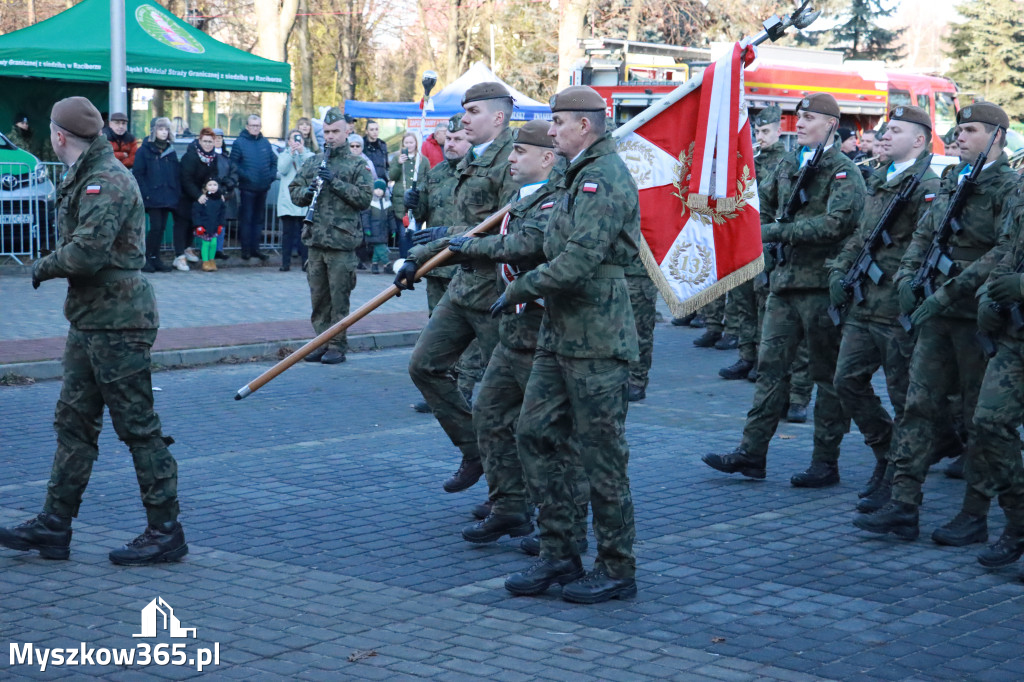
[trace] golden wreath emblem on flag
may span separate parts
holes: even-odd
[[[716,201],[714,208],[708,204],[708,197],[691,193],[689,189],[690,177],[689,170],[692,164],[695,143],[691,142],[688,148],[680,152],[678,174],[673,184],[677,191],[672,196],[678,197],[682,202],[682,217],[689,210],[691,215],[706,226],[721,225],[727,221],[735,219],[754,197],[753,179],[749,165],[743,165],[737,181],[737,197],[721,198]],[[742,163],[742,154],[737,153],[738,160]]]

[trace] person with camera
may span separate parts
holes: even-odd
[[[306,211],[292,201],[288,187],[306,161],[315,156],[314,152],[310,151],[300,130],[296,128],[287,134],[288,146],[287,151],[279,155],[277,166],[280,179],[277,207],[277,213],[282,225],[282,263],[279,270],[285,272],[289,271],[293,249],[297,248],[304,271],[308,255],[307,247],[301,241],[302,220]]]

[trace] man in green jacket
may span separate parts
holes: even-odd
[[[574,602],[593,603],[636,595],[633,506],[627,470],[629,450],[625,435],[630,362],[639,359],[636,325],[625,279],[625,269],[636,261],[640,239],[638,189],[605,129],[605,101],[589,86],[572,86],[553,97],[551,134],[556,151],[568,161],[565,177],[558,183],[563,193],[545,230],[544,250],[547,261],[513,281],[492,307],[496,313],[543,297],[545,307],[532,370],[525,391],[517,432],[518,450],[532,490],[539,491],[540,558],[526,570],[507,577],[505,588],[517,595],[538,595],[557,582],[564,585],[562,598]],[[593,570],[585,575],[574,534],[579,507],[570,473],[580,462],[589,480],[593,523],[598,549]]]
[[[32,283],[37,289],[43,281],[59,278],[69,281],[64,311],[70,326],[63,358],[64,378],[54,417],[57,445],[43,513],[17,527],[0,529],[0,545],[19,550],[38,550],[45,559],[69,558],[72,517],[76,517],[96,459],[104,407],[108,408],[115,431],[131,452],[148,521],[147,529],[133,541],[108,554],[113,564],[141,565],[178,560],[189,552],[178,520],[177,465],[167,446],[174,440],[163,436],[153,402],[150,351],[160,325],[153,288],[139,272],[145,262],[143,201],[134,178],[116,158],[102,131],[103,123],[99,111],[84,97],[71,97],[55,103],[51,113],[50,140],[57,157],[69,167],[58,191],[58,221],[61,237],[59,248],[33,265]]]

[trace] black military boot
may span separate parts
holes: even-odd
[[[709,330],[706,330],[702,335],[693,341],[693,345],[696,347],[705,348],[710,348],[714,346],[722,336],[721,332]]]
[[[446,492],[451,493],[459,492],[468,489],[478,482],[483,474],[482,462],[479,459],[467,460],[464,456],[461,464],[455,473],[443,483],[443,488]]]
[[[872,513],[884,507],[891,499],[892,486],[891,481],[883,476],[882,482],[868,495],[859,500],[856,506],[857,511],[863,513]]]
[[[903,503],[893,500],[888,503],[880,510],[874,513],[861,515],[854,519],[853,524],[860,529],[879,534],[892,534],[901,539],[908,540],[915,540],[919,534],[919,515],[917,505]]]
[[[424,401],[420,401],[412,405],[412,407],[415,411],[419,413],[428,414],[432,412],[432,411],[428,404]]]
[[[977,560],[983,566],[991,568],[1009,565],[1019,560],[1024,553],[1024,532],[1013,529],[1007,525],[997,542],[978,553]]]
[[[742,448],[738,447],[732,453],[724,454],[709,454],[702,456],[702,461],[713,469],[727,473],[740,473],[748,478],[761,479],[766,478],[766,465],[764,457],[756,457],[748,453]]]
[[[631,384],[628,387],[628,402],[634,402],[646,399],[645,389],[635,385]]]
[[[807,405],[790,404],[786,416],[786,421],[790,423],[797,423],[799,424],[806,423],[807,419]]]
[[[529,596],[541,594],[556,582],[564,586],[583,577],[585,573],[579,556],[575,556],[568,559],[560,560],[539,559],[523,572],[512,574],[505,580],[505,588],[514,595],[521,596]]]
[[[734,364],[719,370],[719,376],[727,380],[739,380],[747,378],[754,367],[754,363],[750,361],[741,358]]]
[[[520,543],[520,549],[526,554],[532,556],[539,556],[540,552],[540,543],[539,536],[532,535],[523,539]],[[588,550],[589,546],[587,538],[584,536],[581,541],[577,544],[577,553],[581,556],[585,554]]]
[[[691,322],[697,317],[696,313],[692,313],[683,317],[675,318],[672,319],[671,324],[674,326],[690,326]]]
[[[759,375],[758,370],[756,363],[753,368],[752,368],[747,376],[748,381],[752,383],[756,383]]]
[[[181,524],[176,521],[171,521],[158,524],[149,524],[144,532],[129,543],[110,552],[108,556],[111,562],[118,565],[137,566],[176,561],[188,554],[188,549]]]
[[[692,328],[706,328],[706,321],[703,316],[698,314],[693,317],[690,321],[689,326]]]
[[[585,604],[591,604],[603,602],[616,598],[627,599],[635,597],[637,593],[637,586],[634,578],[614,578],[608,575],[603,567],[592,570],[581,579],[564,586],[562,593],[562,598],[567,601]]]
[[[328,349],[328,345],[323,345],[316,349],[311,352],[303,358],[305,362],[320,362],[326,353]]]
[[[880,461],[876,461],[876,465],[871,476],[863,489],[858,492],[858,498],[865,498],[871,496],[881,483],[883,482],[888,464],[884,459]]]
[[[38,550],[41,557],[45,559],[66,560],[70,554],[70,542],[72,534],[70,518],[42,512],[33,519],[10,528],[0,528],[0,546],[23,551]]]
[[[735,334],[724,333],[714,345],[715,350],[733,350],[738,348],[738,338]]]
[[[944,471],[945,476],[949,478],[961,480],[964,479],[964,456],[961,455],[955,459]]]
[[[479,520],[484,520],[491,514],[492,504],[490,500],[484,502],[475,506],[471,512],[473,517]]]
[[[949,522],[934,530],[932,534],[932,539],[936,544],[956,547],[965,546],[970,544],[987,542],[988,538],[987,525],[987,516],[971,514],[961,511]]]
[[[505,535],[512,537],[520,537],[529,535],[534,529],[530,516],[526,514],[496,514],[492,513],[483,520],[465,527],[462,532],[463,539],[472,543],[484,543],[493,542]]]
[[[808,488],[820,488],[833,486],[838,484],[840,480],[838,468],[836,464],[830,464],[820,461],[813,461],[806,471],[793,475],[790,482],[793,487]]]

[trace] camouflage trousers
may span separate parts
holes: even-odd
[[[498,341],[498,320],[492,318],[487,311],[476,311],[452,302],[447,292],[436,307],[417,341],[410,360],[409,369],[411,378],[451,441],[469,460],[479,460],[479,453],[469,405],[459,388],[451,370],[475,338],[478,342],[480,351],[489,358]]]
[[[931,462],[931,455],[936,444],[937,424],[949,418],[947,396],[957,393],[961,394],[964,423],[968,424],[967,472],[971,469],[971,444],[976,441],[973,419],[987,360],[976,339],[977,329],[974,320],[945,317],[933,317],[920,325],[910,364],[909,383],[903,419],[899,422],[890,452],[890,458],[894,465],[892,497],[895,501],[919,505],[922,498],[921,489]]]
[[[809,359],[809,375],[819,388],[814,408],[814,432],[812,460],[834,463],[838,460],[840,444],[849,427],[849,419],[844,413],[833,383],[840,338],[839,329],[833,326],[826,313],[829,302],[828,294],[817,290],[774,293],[768,295],[758,361],[758,375],[752,407],[747,416],[741,447],[754,456],[764,457],[780,420],[784,415],[790,387],[790,369],[802,343],[816,349]]]
[[[981,386],[973,420],[975,436],[966,465],[968,470],[965,474],[969,483],[965,496],[964,511],[975,514],[987,514],[989,502],[996,496],[1006,516],[1008,528],[1024,534],[1024,473],[1018,427],[1024,420],[1024,344],[1018,339],[1002,339],[997,342],[997,353],[988,363]]]
[[[584,491],[574,484],[573,469],[581,465],[589,482],[589,499],[593,514],[593,526],[598,547],[595,568],[603,567],[611,577],[628,578],[635,576],[634,541],[635,537],[634,512],[627,471],[629,451],[625,436],[627,405],[628,362],[610,358],[584,359],[561,356],[538,348],[526,388],[516,438],[531,497],[540,503],[538,518],[542,559],[565,559],[577,554],[573,529],[579,526],[579,511],[585,500]]]
[[[478,342],[475,338],[470,345],[458,360],[453,370],[456,376],[459,389],[468,395],[472,394],[475,384],[482,380],[487,364],[487,358],[481,353]],[[428,311],[431,315],[434,309],[443,296],[451,282],[451,278],[425,276],[427,292]]]
[[[322,333],[349,314],[351,291],[355,288],[358,258],[353,251],[343,251],[309,246],[308,254],[307,280],[309,284],[312,308],[311,322],[316,334]],[[344,353],[348,350],[347,333],[343,331],[329,341],[329,347]]]
[[[654,332],[656,321],[656,310],[657,288],[653,281],[646,274],[641,276],[627,276],[626,281],[631,304],[635,317],[639,348],[639,360],[629,363],[629,384],[646,390],[648,383],[648,377],[652,362]]]
[[[699,314],[704,318],[706,327],[705,328],[710,331],[716,331],[721,333],[724,329],[725,323],[724,323],[726,304],[726,296],[722,295],[704,306],[699,310]]]
[[[477,396],[473,403],[473,424],[476,431],[493,514],[532,513],[533,504],[527,492],[527,486],[516,442],[516,429],[527,385],[533,365],[534,350],[511,349],[499,341],[490,359]],[[579,541],[586,535],[586,507],[589,496],[589,488],[581,463],[570,469],[570,488],[579,492],[575,497],[584,500],[578,531]]]
[[[57,445],[43,511],[65,517],[76,517],[96,459],[104,406],[108,408],[115,431],[131,452],[141,496],[150,524],[156,524],[176,520],[179,512],[177,493],[177,465],[162,435],[160,420],[154,409],[151,379],[150,350],[157,334],[157,330],[109,331],[84,331],[70,327],[63,356],[64,378],[54,417]]]
[[[893,434],[893,419],[883,407],[871,384],[872,377],[879,367],[884,369],[888,394],[894,410],[895,423],[899,423],[903,416],[909,379],[910,360],[914,343],[912,338],[900,325],[858,320],[851,317],[844,322],[834,381],[834,385],[845,411],[857,425],[867,445],[871,448],[878,462],[887,461]]]

